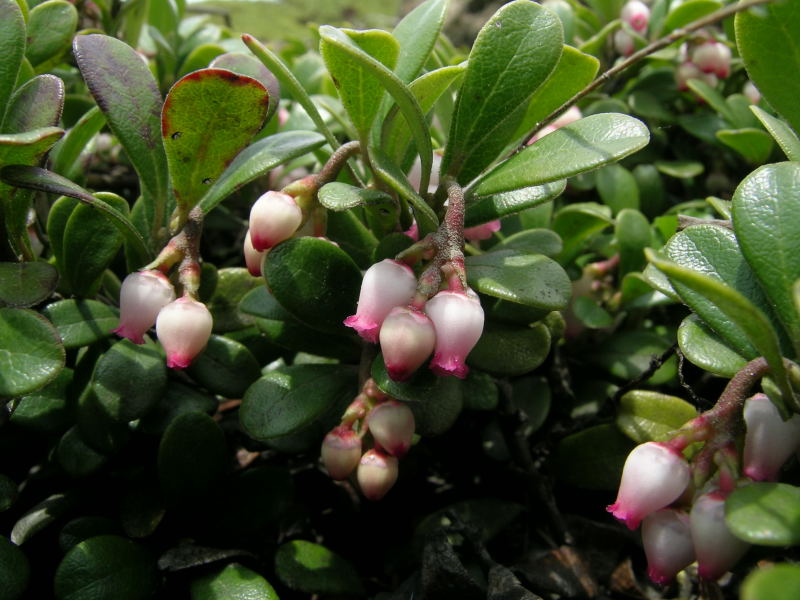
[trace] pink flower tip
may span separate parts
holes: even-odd
[[[213,325],[213,318],[205,305],[187,296],[184,296],[167,305],[159,312],[156,324],[156,330],[158,338],[167,353],[167,365],[171,368],[181,369],[186,368],[197,355],[205,348],[211,334]]]
[[[465,363],[463,358],[459,356],[447,355],[436,352],[429,366],[436,374],[444,376],[452,375],[461,379],[465,379],[469,372],[469,368]]]
[[[139,331],[127,326],[121,325],[111,331],[119,336],[119,337],[126,338],[135,344],[140,345],[144,344],[144,339],[143,334]]]
[[[300,226],[303,218],[302,211],[293,197],[285,193],[274,191],[268,191],[260,197],[251,208],[249,225],[252,244],[255,250],[264,251],[291,237]]]

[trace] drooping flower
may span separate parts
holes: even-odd
[[[406,264],[390,259],[386,259],[374,264],[365,272],[361,287],[356,314],[345,319],[344,324],[355,329],[362,338],[372,343],[377,343],[380,328],[385,318],[394,307],[407,305],[415,294],[417,282],[413,272]]]
[[[357,467],[361,458],[362,452],[361,438],[350,428],[345,426],[338,426],[328,433],[324,438],[321,449],[321,458],[331,478],[335,480],[342,480],[347,478]]]
[[[621,29],[619,29],[614,32],[613,41],[615,50],[621,55],[627,57],[634,53],[634,41],[632,35]]]
[[[427,315],[410,307],[394,307],[384,320],[380,329],[379,338],[384,361],[389,377],[396,381],[402,381],[409,378],[429,357],[433,351],[436,339],[436,335],[433,323]]]
[[[248,272],[255,277],[261,276],[261,265],[264,257],[267,251],[259,251],[254,248],[251,238],[250,230],[248,229],[243,242],[243,252]]]
[[[380,500],[394,485],[398,477],[398,459],[378,449],[372,448],[362,456],[357,469],[357,478],[362,492],[366,498],[372,501]]]
[[[443,375],[454,375],[460,378],[465,378],[469,370],[465,363],[466,357],[479,340],[483,330],[484,314],[477,295],[469,288],[466,292],[456,291],[440,291],[425,304],[425,311],[434,324],[436,335],[436,342],[433,359],[429,367],[437,373]]]
[[[719,490],[703,495],[696,499],[690,513],[691,532],[698,565],[698,573],[703,579],[716,580],[733,567],[749,548],[749,544],[738,538],[730,531],[725,521],[725,496]]]
[[[783,465],[800,444],[800,415],[796,414],[786,421],[782,419],[776,407],[765,394],[756,394],[744,403],[744,419],[747,427],[744,446],[744,474],[757,481],[774,481]]]
[[[639,0],[629,0],[622,8],[620,15],[621,19],[629,25],[638,33],[644,33],[647,29],[649,22],[650,14],[650,10],[648,6]]]
[[[647,516],[642,523],[642,540],[648,563],[648,575],[652,581],[660,585],[665,585],[671,581],[677,573],[685,568],[695,560],[695,556],[690,527],[689,515],[682,511],[671,509],[663,509]]]
[[[367,425],[371,434],[377,443],[391,455],[399,458],[406,454],[411,445],[413,435],[415,428],[415,420],[412,412],[406,404],[395,400],[389,400],[375,406],[369,413],[367,417]]]
[[[158,338],[167,353],[167,367],[179,369],[186,368],[191,362],[205,347],[208,342],[212,330],[213,322],[212,315],[204,304],[189,297],[184,296],[167,305],[159,312],[156,322],[156,330]]]
[[[695,47],[691,54],[692,61],[699,69],[705,73],[712,73],[721,78],[727,78],[730,72],[731,50],[726,44],[712,40],[709,40]]]
[[[260,197],[251,208],[249,224],[252,244],[255,249],[259,251],[267,250],[292,236],[302,223],[302,211],[293,197],[285,193],[274,191],[268,191]]]
[[[164,274],[157,270],[131,272],[123,281],[120,293],[120,325],[113,331],[120,336],[127,338],[137,344],[144,344],[143,334],[154,325],[160,310],[175,299],[175,292],[172,285]]]
[[[635,529],[646,516],[669,505],[681,495],[689,482],[690,472],[688,464],[680,453],[664,444],[653,442],[648,442],[635,447],[627,458],[624,466],[618,495],[615,503],[607,507],[608,511],[621,520],[631,529]]]

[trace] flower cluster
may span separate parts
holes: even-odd
[[[291,237],[301,225],[303,220],[302,210],[293,196],[282,192],[274,191],[268,191],[257,199],[250,210],[249,227],[245,237],[243,250],[248,271],[254,276],[260,276],[263,258],[270,249],[279,243]]]
[[[731,50],[726,44],[704,36],[697,40],[681,46],[679,58],[680,64],[675,72],[676,83],[679,90],[684,91],[688,90],[688,80],[693,79],[698,79],[713,87],[717,85],[720,79],[725,79],[730,75],[731,55]]]
[[[329,432],[324,439],[321,448],[321,459],[331,478],[337,480],[346,480],[354,471],[360,488],[366,498],[373,501],[382,499],[394,485],[399,475],[398,459],[407,453],[411,445],[415,427],[414,415],[406,404],[390,398],[377,387],[371,378],[365,384],[362,391],[349,406],[342,419],[342,423]],[[368,433],[374,446],[363,453],[362,441]]]
[[[433,354],[430,368],[439,374],[466,377],[468,370],[465,361],[468,354],[476,344],[483,330],[484,314],[477,295],[470,288],[441,290],[426,302],[417,300],[417,280],[410,266],[396,260],[386,259],[371,266],[365,273],[360,292],[356,314],[347,318],[343,323],[353,328],[368,342],[380,344],[387,371],[393,380],[400,381],[407,379]]]
[[[639,0],[629,0],[622,8],[620,14],[620,21],[624,24],[622,28],[616,30],[613,39],[614,47],[617,52],[623,56],[630,56],[635,50],[634,35],[643,36],[646,34],[649,25],[650,15],[650,10],[648,6]]]

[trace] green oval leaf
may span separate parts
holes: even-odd
[[[57,434],[67,429],[72,421],[67,405],[67,392],[73,380],[73,370],[64,367],[59,373],[54,380],[36,392],[21,398],[11,418],[14,424],[24,429],[46,434]]]
[[[773,144],[772,137],[763,130],[755,128],[743,128],[739,129],[723,129],[716,132],[716,137],[724,144],[737,152],[753,165],[760,165],[767,161],[773,149]]]
[[[0,63],[0,131],[6,131],[3,127],[5,112],[7,108],[7,104],[13,92],[21,64],[24,57],[26,46],[26,26],[20,6],[15,0],[0,0],[0,55],[3,59]]]
[[[395,68],[396,75],[404,82],[408,82],[415,78],[424,65],[433,49],[444,23],[448,0],[427,0],[408,13],[397,25],[392,32],[393,37],[398,41],[400,49]]]
[[[55,328],[44,318],[31,310],[11,308],[0,308],[0,364],[4,365],[0,372],[0,396],[11,397],[26,395],[44,386],[57,376],[65,364],[65,352]]]
[[[0,304],[22,308],[32,306],[49,297],[55,288],[58,280],[58,272],[52,265],[42,262],[25,262],[23,263],[0,263]]]
[[[481,338],[468,356],[469,364],[484,371],[502,376],[522,375],[531,371],[543,363],[549,354],[551,338],[548,328],[540,323],[527,328],[488,321],[485,325]],[[503,348],[502,352],[498,352],[498,348]]]
[[[24,553],[4,536],[0,536],[0,593],[4,599],[11,600],[15,600],[21,596],[27,587],[30,574],[30,567],[27,559]]]
[[[294,540],[279,547],[275,556],[275,572],[284,584],[291,589],[307,593],[329,595],[363,595],[364,591],[357,573],[351,563],[321,545],[302,540]]]
[[[588,360],[605,368],[610,374],[624,380],[631,380],[641,376],[649,369],[652,361],[664,353],[670,346],[670,341],[654,332],[645,330],[619,332],[595,348]],[[676,363],[674,356],[658,368],[648,381],[652,385],[660,385],[672,379],[677,373]]]
[[[794,161],[800,161],[800,139],[794,131],[782,120],[771,115],[756,105],[749,108],[756,116],[764,127],[778,144],[785,154],[788,159]]]
[[[800,543],[800,488],[782,483],[762,483],[758,482],[738,488],[726,499],[726,522],[732,533],[741,539],[750,543],[769,546],[788,546]]]
[[[626,208],[618,213],[616,222],[615,234],[619,247],[620,258],[619,273],[622,277],[633,271],[641,271],[645,265],[644,249],[650,245],[651,241],[650,225],[646,217],[637,210]]]
[[[611,423],[590,427],[563,439],[556,448],[555,463],[555,472],[562,481],[579,488],[615,491],[618,487],[623,465],[634,444]]]
[[[107,462],[108,458],[91,448],[80,436],[78,428],[73,426],[60,439],[55,451],[55,458],[64,471],[71,477],[75,478],[86,477],[99,469]]]
[[[650,441],[661,441],[669,433],[679,428],[691,419],[697,416],[697,411],[692,405],[680,398],[658,392],[645,390],[633,390],[624,394],[621,398],[616,423],[620,430],[638,444]]]
[[[339,182],[333,182],[322,186],[318,192],[318,199],[324,207],[334,211],[342,211],[361,206],[365,206],[378,208],[383,207],[387,210],[394,211],[394,204],[390,195],[378,190],[366,189]]]
[[[542,185],[495,194],[469,202],[466,207],[465,214],[465,227],[470,227],[481,224],[526,210],[543,204],[561,195],[566,187],[566,180],[561,180]]]
[[[263,84],[269,94],[269,106],[266,118],[267,122],[278,109],[280,97],[280,86],[277,79],[268,68],[255,58],[247,54],[235,52],[229,52],[216,57],[208,66],[212,68],[218,68],[227,69],[236,73],[254,78]]]
[[[665,35],[671,32],[675,29],[682,27],[707,15],[723,7],[723,5],[719,2],[715,0],[689,0],[677,5],[674,9],[670,10],[663,22],[659,35]]]
[[[630,116],[613,113],[600,113],[581,119],[550,133],[497,166],[475,184],[475,195],[483,196],[528,187],[562,179],[614,162],[644,147],[649,141],[649,131],[642,122]]]
[[[730,347],[710,328],[697,316],[693,314],[683,320],[678,329],[677,340],[682,353],[692,363],[714,374],[728,378],[732,377],[745,366],[747,360]]]
[[[50,304],[43,310],[43,314],[53,322],[61,338],[65,348],[75,348],[88,345],[108,336],[114,328],[118,325],[119,319],[117,311],[110,306],[94,300],[83,300],[67,299]]]
[[[50,0],[37,5],[30,11],[27,26],[27,35],[28,43],[25,56],[34,68],[46,61],[53,66],[60,60],[62,54],[67,50],[78,25],[78,13],[73,5],[63,0]]]
[[[52,171],[66,177],[71,177],[81,153],[89,142],[102,128],[106,123],[106,117],[96,105],[86,112],[54,147],[50,155]]]
[[[580,252],[587,241],[592,237],[612,225],[611,212],[608,207],[595,203],[572,203],[559,210],[555,216],[553,223],[553,230],[562,238],[563,248],[559,260],[563,265],[572,261]]]
[[[269,583],[259,574],[236,563],[231,563],[222,570],[194,580],[191,585],[191,600],[278,600],[278,595]]]
[[[778,564],[756,569],[748,575],[741,587],[741,600],[793,600],[800,596],[800,566],[792,564]]]
[[[212,334],[204,351],[193,360],[187,372],[196,381],[211,392],[229,398],[240,398],[251,384],[258,379],[261,373],[259,365],[252,353],[243,345],[231,339]]]
[[[600,169],[596,175],[596,183],[597,191],[603,203],[611,208],[615,215],[626,209],[631,210],[638,210],[640,205],[640,196],[637,182],[630,171],[618,164],[613,164]]]
[[[3,129],[3,133],[20,133],[43,127],[53,127],[58,126],[61,116],[64,103],[64,83],[60,78],[47,74],[34,77],[18,88],[11,99]]]

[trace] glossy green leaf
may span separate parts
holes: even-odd
[[[755,544],[770,546],[790,546],[800,543],[800,488],[785,483],[763,483],[757,482],[737,489],[726,499],[726,523],[733,533],[742,540]]]
[[[566,180],[561,180],[542,185],[495,194],[469,202],[466,207],[465,214],[465,227],[478,225],[541,205],[561,195],[566,187]]]
[[[166,368],[163,357],[154,344],[137,345],[124,338],[115,343],[112,348],[103,354],[98,361],[93,375],[92,389],[100,405],[108,416],[117,422],[124,423],[144,416],[162,396],[167,382]]]
[[[294,540],[279,547],[275,555],[275,571],[280,580],[290,589],[311,594],[319,594],[328,596],[345,595],[364,595],[363,587],[356,571],[350,562],[321,545],[303,540]]]
[[[767,133],[760,129],[752,128],[734,129],[733,130],[725,129],[717,131],[716,136],[722,143],[733,149],[741,155],[750,163],[754,165],[760,165],[767,161],[773,149],[773,144],[772,137]]]
[[[81,153],[90,141],[102,128],[106,124],[106,119],[99,107],[95,106],[85,113],[73,127],[69,129],[65,135],[52,150],[50,157],[52,171],[64,176],[69,177],[79,158]]]
[[[112,597],[116,600],[143,600],[152,596],[157,589],[159,582],[155,560],[142,546],[123,537],[111,535],[102,535],[85,540],[71,549],[62,560],[56,571],[54,581],[55,597],[59,600],[96,600],[102,597]]]
[[[399,42],[400,50],[395,67],[395,74],[404,82],[408,83],[417,76],[424,65],[434,46],[444,23],[448,0],[427,0],[408,13],[397,25],[392,32],[393,37]]]
[[[280,86],[277,79],[268,68],[263,65],[259,60],[247,54],[235,52],[229,52],[216,57],[208,66],[212,68],[224,68],[239,74],[251,77],[262,83],[269,93],[269,106],[266,119],[270,119],[278,109],[280,97]]]
[[[191,585],[191,600],[278,600],[278,595],[269,583],[259,574],[237,563],[231,563],[220,571],[206,575],[193,581]]]
[[[78,23],[78,13],[74,6],[64,0],[49,0],[34,7],[30,12],[27,25],[27,42],[26,56],[30,63],[35,67],[46,61],[50,64],[55,64],[64,52],[68,49]]]
[[[568,276],[561,266],[553,260],[538,254],[521,254],[515,251],[502,250],[469,257],[465,261],[469,284],[475,291],[495,297],[525,305],[552,310],[560,310],[566,307],[571,293],[571,284]]]
[[[659,35],[666,35],[674,30],[687,25],[723,7],[722,3],[715,0],[688,0],[679,4],[673,9],[669,11],[663,23]]]
[[[786,122],[769,114],[758,106],[751,106],[750,109],[756,116],[780,147],[788,159],[794,161],[800,161],[800,139],[796,133],[791,129]]]
[[[543,363],[549,354],[551,337],[548,328],[540,323],[526,328],[489,321],[485,325],[480,339],[468,356],[468,363],[481,370],[500,376],[509,376],[522,375],[531,371]],[[498,352],[498,348],[503,348],[502,352]]]
[[[242,329],[251,325],[253,320],[239,312],[239,303],[244,296],[253,289],[263,285],[263,279],[249,274],[246,268],[238,267],[230,267],[217,270],[218,279],[216,288],[212,297],[207,305],[213,317],[215,333],[225,333]]]
[[[249,385],[260,377],[260,367],[252,353],[243,345],[231,339],[222,336],[212,335],[204,351],[194,359],[187,371],[192,378],[211,392],[229,398],[240,398],[245,392]]]
[[[434,212],[422,197],[417,194],[398,165],[393,162],[385,153],[376,148],[370,151],[373,168],[379,177],[411,205],[421,235],[434,232],[438,227],[439,222]]]
[[[553,70],[561,54],[563,45],[563,31],[557,15],[528,0],[516,0],[501,7],[482,28],[471,50],[463,83],[458,95],[448,140],[441,166],[441,173],[455,176],[462,185],[469,183],[494,161],[507,144],[520,122],[531,96],[542,85]],[[544,183],[544,181],[486,191],[481,195]]]
[[[42,262],[4,263],[0,264],[0,305],[23,308],[35,305],[50,296],[56,286],[58,279],[58,273],[52,265]]]
[[[75,496],[59,493],[49,496],[26,511],[15,523],[9,537],[12,543],[20,546],[34,536],[65,515],[70,509],[74,508],[76,500]]]
[[[177,417],[190,412],[212,414],[218,409],[218,401],[210,394],[195,386],[191,387],[175,381],[168,381],[166,389],[162,398],[151,411],[140,420],[140,431],[150,434],[161,435]]]
[[[66,299],[50,304],[43,310],[43,314],[54,324],[61,338],[65,348],[75,348],[88,345],[108,336],[119,323],[118,312],[108,305],[94,300],[84,300]]]
[[[15,600],[23,595],[27,587],[30,575],[30,567],[26,555],[14,544],[4,536],[0,536],[0,593],[2,597],[8,600]]]
[[[797,99],[800,95],[800,80],[785,77],[785,67],[793,68],[800,64],[800,46],[798,42],[797,32],[800,28],[800,14],[792,2],[770,4],[759,11],[743,11],[737,14],[735,20],[736,42],[748,74],[768,103],[782,116],[787,120],[796,132],[800,132],[800,108],[797,103]]]
[[[731,378],[746,365],[747,360],[730,347],[709,327],[697,315],[693,314],[684,319],[678,329],[677,338],[680,350],[690,362],[714,374],[722,377]]]
[[[644,390],[633,390],[624,394],[620,399],[620,404],[617,414],[616,423],[620,430],[638,444],[650,441],[662,441],[666,435],[679,428],[691,419],[697,416],[697,410],[690,404],[680,398],[654,391]]]
[[[742,584],[740,592],[742,600],[793,600],[800,596],[800,566],[788,563],[780,564],[781,563],[756,569],[749,574]]]
[[[212,183],[218,179],[228,165],[262,127],[268,110],[269,96],[265,87],[258,80],[223,69],[202,69],[185,76],[172,87],[165,101],[162,116],[162,133],[172,185],[179,211],[179,222],[171,224],[174,229],[183,222],[188,213],[204,195]]]
[[[634,444],[612,424],[603,424],[584,429],[561,440],[557,447],[555,457],[555,472],[560,480],[568,484],[579,488],[614,491],[618,488],[623,465]]]
[[[613,164],[600,169],[596,175],[596,182],[597,190],[604,204],[610,207],[615,215],[625,209],[638,210],[640,205],[638,184],[629,170],[617,164]]]
[[[159,446],[157,463],[158,474],[162,489],[169,501],[173,503],[185,502],[195,504],[202,501],[218,486],[226,468],[227,461],[225,436],[220,427],[210,416],[200,412],[188,412],[175,418],[166,429]]]
[[[93,516],[82,516],[71,520],[62,528],[59,534],[58,539],[59,546],[63,552],[67,552],[79,543],[90,538],[100,535],[116,534],[120,532],[119,525],[112,519],[107,517]]]
[[[11,397],[26,395],[44,386],[56,377],[65,364],[65,352],[55,328],[45,319],[31,310],[12,308],[0,308],[0,361],[4,366],[0,371],[0,396]]]
[[[566,206],[557,213],[553,222],[553,229],[562,239],[564,245],[559,260],[562,264],[566,264],[573,260],[581,250],[585,242],[594,235],[604,230],[613,223],[610,208],[594,203],[575,203]]]
[[[698,176],[704,172],[704,167],[702,163],[695,161],[684,160],[672,161],[659,160],[654,163],[658,171],[666,175],[680,179],[689,179]]]
[[[24,57],[26,46],[26,26],[20,7],[15,0],[0,0],[0,55],[3,59],[0,63],[0,131],[6,131],[3,127],[5,113],[9,99],[13,93],[21,63]]]
[[[651,367],[652,361],[660,356],[670,348],[670,342],[666,338],[651,331],[645,330],[619,332],[613,337],[594,347],[594,351],[589,358],[591,362],[603,367],[612,375],[623,380],[631,380],[641,376]],[[671,380],[677,372],[674,356],[660,366],[648,380],[650,385],[659,385]]]
[[[0,166],[9,165],[32,165],[38,163],[41,158],[62,136],[65,131],[56,127],[43,127],[21,133],[13,134],[0,134]],[[0,184],[0,192],[5,191],[6,185]],[[4,175],[3,181],[8,184]]]
[[[792,286],[800,276],[800,257],[796,251],[796,242],[800,233],[800,224],[795,217],[800,209],[800,163],[786,162],[761,167],[746,177],[737,188],[733,198],[732,212],[734,228],[741,250],[770,299],[773,306],[795,344],[796,352],[800,345],[800,315],[793,303]]]
[[[262,269],[273,295],[284,308],[301,321],[316,328],[331,332],[344,332],[343,319],[354,313],[362,279],[361,272],[349,256],[342,250],[328,241],[316,238],[304,237],[291,239],[276,246],[266,256]],[[322,282],[332,282],[327,286]]]
[[[590,329],[601,329],[609,327],[613,325],[614,319],[612,315],[595,301],[587,296],[578,296],[573,300],[572,309],[575,317],[586,327]]]
[[[499,402],[499,392],[498,387],[493,378],[488,374],[471,368],[468,374],[463,390],[463,405],[465,410],[484,411],[491,411],[495,410]]]
[[[699,96],[712,108],[716,111],[732,126],[738,126],[736,115],[729,105],[725,101],[724,96],[714,87],[699,79],[691,79],[687,82],[688,88]]]
[[[57,434],[68,429],[73,421],[67,406],[67,392],[73,381],[74,371],[64,367],[50,383],[33,393],[22,397],[19,402],[11,418],[14,424],[26,430],[47,434]]]
[[[86,444],[81,437],[77,427],[73,426],[60,439],[55,451],[55,459],[61,467],[70,477],[75,478],[85,477],[99,470],[109,460],[106,456],[98,452]]]
[[[2,131],[9,134],[20,133],[43,127],[54,127],[59,124],[64,103],[64,84],[61,79],[52,75],[46,74],[37,76],[29,80],[17,89],[11,99]]]
[[[429,369],[424,366],[417,370],[408,380],[398,383],[389,377],[381,354],[372,362],[371,375],[380,389],[390,396],[410,403],[413,410],[415,404],[442,404],[443,414],[439,415],[429,415],[436,419],[443,418],[447,420],[451,418],[451,413],[456,412],[449,424],[460,411],[462,404],[462,382],[454,377],[443,377],[436,375]]]
[[[161,112],[163,101],[157,84],[148,67],[134,49],[113,37],[97,34],[75,36],[73,43],[73,52],[80,71],[92,95],[106,118],[109,127],[124,148],[139,177],[143,195],[147,201],[147,220],[156,232],[167,223],[168,177],[167,162],[161,137]]]
[[[641,271],[645,265],[644,249],[650,245],[651,241],[650,225],[646,217],[637,210],[625,208],[617,216],[615,228],[615,235],[619,248],[620,260],[619,273],[621,277],[633,271]]]
[[[515,250],[523,254],[543,254],[547,256],[557,256],[561,251],[563,246],[558,235],[549,229],[526,229],[506,237],[493,247],[493,251],[500,250]]]
[[[613,113],[602,113],[593,115],[572,123],[549,134],[497,166],[475,184],[475,194],[482,196],[547,183],[585,172],[616,161],[644,147],[649,142],[649,132],[642,122],[630,116]]]
[[[366,189],[339,182],[333,182],[325,185],[318,191],[318,199],[324,207],[334,211],[342,211],[361,206],[384,206],[386,210],[393,210],[393,202],[391,196],[378,190]]]
[[[184,76],[194,71],[206,68],[216,58],[225,53],[225,48],[219,44],[215,43],[203,43],[194,47],[186,56],[182,62],[178,71],[178,76]]]
[[[252,385],[245,394],[239,415],[243,429],[253,438],[261,441],[290,434],[304,428],[354,395],[356,384],[354,373],[337,365],[297,365],[279,368],[266,374]]]
[[[303,131],[288,131],[275,134],[254,143],[238,154],[203,196],[199,204],[201,209],[207,213],[237,189],[263,175],[275,167],[312,151],[324,144],[324,138],[315,132]]]

